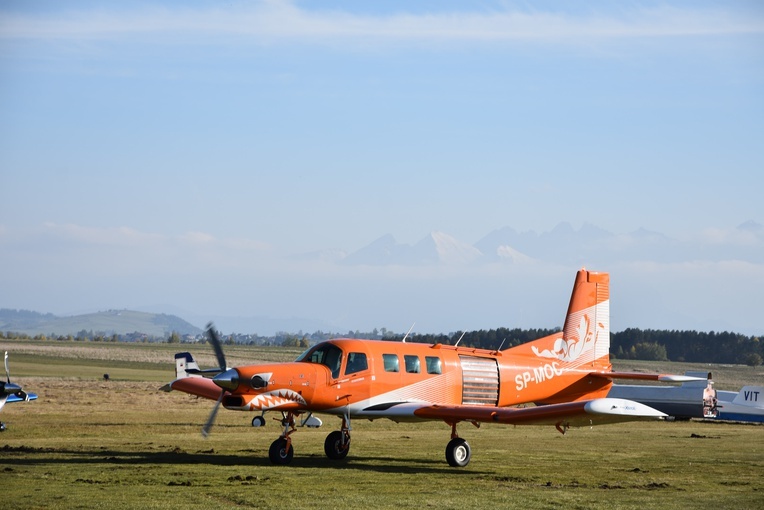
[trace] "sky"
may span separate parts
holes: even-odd
[[[549,260],[499,265],[349,266],[336,261],[390,233],[400,244],[415,244],[433,232],[443,232],[469,246],[504,226],[541,235],[565,221],[577,231],[590,224],[622,237],[638,231],[656,232],[693,248],[683,260],[662,261],[659,252],[599,259],[612,279],[611,329],[640,328],[728,330],[749,334],[764,334],[764,257],[744,254],[764,253],[764,234],[741,233],[740,225],[764,225],[764,5],[757,1],[504,2],[305,2],[297,1],[73,2],[8,0],[0,8],[0,307],[66,315],[108,309],[146,309],[176,313],[203,326],[204,317],[216,317],[225,332],[227,316],[322,320],[323,327],[367,331],[376,328],[424,333],[476,329],[561,326],[577,264]]]

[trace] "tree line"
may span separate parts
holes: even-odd
[[[612,358],[665,361],[740,364],[755,366],[761,365],[764,359],[764,344],[759,337],[727,332],[706,332],[628,328],[623,331],[610,334],[610,352]],[[560,329],[517,329],[499,328],[492,330],[482,330],[463,333],[458,332],[447,335],[412,335],[406,340],[411,342],[454,344],[458,341],[460,346],[472,347],[491,350],[504,349],[556,333]],[[403,335],[398,335],[391,339],[399,341],[403,339]]]
[[[644,360],[759,365],[764,361],[764,344],[759,337],[727,332],[708,332],[628,328],[623,331],[610,334],[611,343],[610,352],[612,358]],[[372,332],[350,331],[344,335],[320,331],[310,334],[300,332],[296,334],[284,333],[268,336],[234,334],[221,336],[226,344],[263,345],[305,348],[325,340],[342,336],[393,341],[402,341],[434,344],[438,343],[491,350],[505,349],[559,332],[559,329],[516,329],[502,328],[445,334],[413,334],[407,336],[393,333],[383,328]],[[194,337],[173,332],[162,338],[148,336],[138,332],[126,335],[105,335],[82,330],[77,335],[55,336],[38,335],[31,337],[22,333],[0,332],[0,338],[40,340],[112,342],[143,342],[194,343],[207,341],[202,335]]]

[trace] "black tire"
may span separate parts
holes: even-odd
[[[287,443],[287,440],[283,438],[279,438],[272,443],[269,449],[269,458],[272,463],[278,465],[284,465],[288,464],[292,461],[294,453],[292,445]]]
[[[348,437],[348,443],[343,446],[343,433],[340,431],[334,431],[327,435],[324,446],[326,456],[333,460],[339,460],[343,459],[348,455],[350,446]]]
[[[455,438],[449,442],[446,448],[446,460],[451,467],[465,467],[470,462],[471,456],[471,449],[466,440],[459,438]]]
[[[257,416],[252,419],[252,426],[255,427],[261,427],[265,426],[265,420],[263,416]]]

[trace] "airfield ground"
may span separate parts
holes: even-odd
[[[211,436],[204,440],[199,433],[213,403],[184,394],[158,392],[159,386],[173,378],[172,353],[187,346],[101,344],[34,344],[2,341],[0,349],[11,352],[11,379],[39,395],[38,401],[7,405],[0,414],[9,429],[0,435],[0,509],[65,508],[299,508],[303,509],[350,508],[568,508],[721,508],[764,509],[764,426],[697,421],[636,423],[575,429],[563,437],[552,427],[460,426],[459,433],[471,443],[474,458],[465,469],[450,468],[443,457],[450,430],[444,423],[396,424],[387,420],[354,422],[351,454],[342,462],[327,461],[323,453],[324,436],[338,426],[339,419],[325,415],[322,429],[300,429],[294,436],[295,458],[290,466],[271,466],[266,450],[279,433],[279,424],[269,419],[266,427],[254,429],[250,425],[252,414],[221,410]],[[688,369],[713,371],[719,389],[737,389],[744,384],[764,384],[764,369],[747,367],[617,362],[617,369],[682,373]],[[226,350],[230,363],[292,360],[298,353],[281,349],[236,347]],[[212,366],[215,360],[204,345],[191,347],[203,365]]]

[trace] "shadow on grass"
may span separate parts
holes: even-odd
[[[444,460],[399,458],[389,456],[381,457],[360,457],[350,456],[344,460],[336,461],[317,455],[301,457],[296,456],[288,466],[274,466],[265,454],[247,455],[251,450],[228,454],[217,453],[213,450],[190,453],[178,448],[162,451],[122,451],[111,448],[92,450],[85,449],[79,450],[51,448],[39,448],[23,446],[14,447],[6,445],[0,448],[0,459],[5,466],[29,466],[46,464],[97,465],[132,465],[137,466],[160,465],[191,465],[206,464],[212,466],[255,466],[289,469],[330,469],[371,471],[383,473],[415,474],[428,473],[442,474],[449,473],[462,473],[472,475],[486,474],[484,472],[465,468],[450,468]]]

